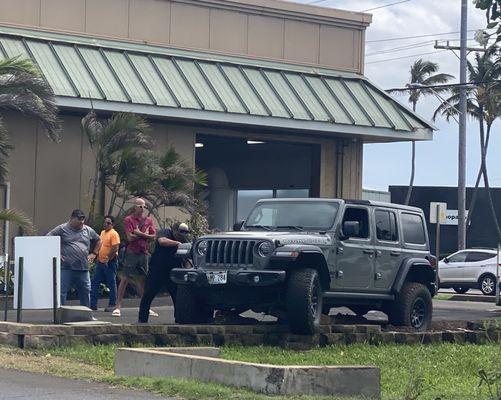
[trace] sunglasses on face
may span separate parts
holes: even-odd
[[[146,209],[146,205],[134,205],[137,207],[142,209]]]
[[[105,225],[111,225],[112,223],[113,222],[109,222],[105,221],[104,224]]]
[[[179,233],[182,234],[187,234],[190,232],[187,230],[179,230]]]

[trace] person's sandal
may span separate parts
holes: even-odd
[[[112,316],[116,317],[120,317],[121,316],[121,312],[120,309],[117,308],[113,310],[112,315]]]
[[[154,311],[151,308],[149,311],[149,316],[154,317],[159,317],[159,314]]]

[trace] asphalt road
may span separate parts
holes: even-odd
[[[20,371],[0,369],[0,400],[26,399],[49,400],[121,400],[125,399],[146,400],[157,400],[162,399],[173,400],[175,399],[160,396],[152,393],[141,391],[118,389],[105,384],[68,379],[29,373]]]
[[[501,320],[501,307],[497,307],[494,303],[456,301],[434,300],[434,310],[433,321],[471,321],[486,320],[494,318]],[[122,323],[131,324],[137,322],[138,314],[138,299],[129,299],[123,308],[121,317],[114,317],[109,313],[102,311],[98,311],[94,313],[95,317],[99,320],[115,323]],[[173,308],[169,297],[162,297],[155,299],[152,307],[159,315],[159,317],[150,317],[150,323],[155,324],[174,324]],[[23,310],[23,322],[28,323],[52,323],[52,310]],[[386,320],[385,314],[374,311],[368,313],[367,318],[373,320]],[[347,308],[335,308],[331,310],[331,314],[342,313],[351,313]],[[251,313],[247,314],[259,320],[270,320],[270,317],[266,317],[258,314]],[[16,321],[16,311],[10,310],[8,313],[8,321]],[[106,305],[106,300],[101,300],[99,304],[99,309],[103,310]],[[1,315],[3,318],[3,311]]]

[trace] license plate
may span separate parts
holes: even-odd
[[[226,284],[227,282],[227,272],[225,271],[223,272],[211,272],[206,274],[207,278],[209,284],[213,285],[220,284]]]

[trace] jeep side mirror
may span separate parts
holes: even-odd
[[[358,237],[360,234],[360,223],[357,221],[345,221],[343,224],[341,236],[341,240],[345,240],[351,237]]]
[[[233,226],[233,231],[239,231],[241,230],[243,225],[245,221],[238,221],[240,222],[236,222]]]

